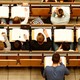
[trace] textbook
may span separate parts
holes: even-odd
[[[0,29],[0,40],[4,42],[5,40],[2,34],[4,32],[7,36],[7,30],[5,29]]]
[[[15,6],[11,8],[11,18],[14,18],[15,16],[22,17],[24,18],[25,16],[25,14],[26,13],[27,17],[29,17],[29,6],[25,7],[24,7],[20,6]],[[25,10],[25,8],[27,9],[27,12],[25,12]]]
[[[64,42],[62,41],[69,42],[73,42],[74,40],[74,34],[73,30],[69,29],[55,29],[54,32],[54,42]]]
[[[29,30],[19,29],[12,29],[11,31],[10,29],[9,40],[10,42],[14,42],[16,40],[23,41],[23,42],[27,40],[24,39],[24,35],[28,36],[27,37],[28,40],[29,38]],[[17,33],[16,34],[16,32],[17,32]]]
[[[0,6],[0,18],[9,18],[9,7],[4,6]]]
[[[45,38],[45,42],[46,41],[46,37],[44,33],[43,33],[43,29],[39,28],[41,29],[36,29],[32,30],[32,40],[36,40],[38,33],[42,33],[43,34]],[[46,29],[48,34],[51,40],[51,29]]]
[[[48,66],[52,66],[53,62],[52,61],[52,56],[48,56],[44,57],[44,67]],[[60,57],[62,61],[62,62],[66,67],[66,57]]]

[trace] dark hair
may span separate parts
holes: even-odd
[[[18,40],[16,40],[13,44],[15,50],[20,50],[22,47],[21,42]]]
[[[42,33],[38,33],[37,37],[37,41],[40,43],[42,43],[43,42],[45,38],[43,34]]]
[[[58,63],[60,60],[60,55],[58,53],[54,53],[52,57],[52,58],[53,63]]]
[[[63,9],[58,9],[58,14],[59,12],[58,17],[62,17],[63,15]]]
[[[15,18],[14,16],[13,23],[14,24],[20,24],[21,22],[21,21],[20,17],[16,16]]]
[[[69,50],[70,48],[70,43],[66,42],[63,42],[62,45],[62,49],[65,50]]]

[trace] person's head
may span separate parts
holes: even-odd
[[[37,38],[37,40],[39,44],[43,44],[45,38],[43,34],[42,33],[38,33]]]
[[[20,17],[16,16],[15,18],[14,16],[13,23],[14,24],[20,24],[21,22],[21,21]]]
[[[3,42],[1,40],[0,43],[0,50],[4,50],[4,46],[5,46]]]
[[[60,55],[58,53],[54,53],[52,56],[52,59],[53,63],[59,63],[60,61]]]
[[[62,45],[62,49],[65,50],[69,50],[70,48],[70,44],[67,42],[63,42]]]
[[[21,47],[21,42],[18,40],[16,40],[13,44],[13,45],[15,49],[16,50],[20,50],[22,46]]]
[[[61,9],[58,9],[57,15],[59,15],[57,16],[61,18],[64,14],[63,9],[59,8]]]

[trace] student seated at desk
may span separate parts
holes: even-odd
[[[69,13],[68,10],[65,10],[68,9],[69,7],[67,8],[66,7],[63,7],[63,8],[62,7],[56,7],[56,8],[53,7],[52,9],[52,14],[51,14],[51,22],[52,22],[52,24],[66,24],[69,23],[69,20],[70,20],[70,10],[69,10]],[[64,9],[63,9],[64,8]]]
[[[23,19],[20,18],[22,17],[16,16],[11,20],[10,21],[9,23],[12,24],[27,24],[28,23],[29,15],[28,13],[27,15],[28,11],[27,13],[28,9],[24,6],[28,5],[28,2],[27,4],[23,3],[22,5],[24,8],[25,13],[25,17],[23,21]]]
[[[31,49],[34,50],[50,50],[52,46],[52,41],[51,41],[46,29],[43,29],[43,33],[45,34],[46,38],[47,41],[44,41],[45,39],[44,35],[42,33],[38,33],[37,38],[37,40],[31,40]]]
[[[58,51],[71,51],[69,50],[73,51],[70,49],[70,44],[72,43],[66,42],[62,42],[57,50]]]
[[[5,42],[1,41],[0,42],[0,50],[10,50],[11,48],[11,46],[6,34],[3,32],[2,35],[4,38]]]
[[[52,58],[52,62],[53,62],[52,66],[46,66],[44,69],[43,73],[43,77],[47,80],[64,80],[65,75],[69,75],[69,71],[61,61],[60,56],[57,52],[53,54]]]
[[[24,33],[24,37],[26,41],[24,42],[17,40],[14,41],[16,42],[11,42],[11,50],[29,50],[29,41],[27,39],[26,35]]]

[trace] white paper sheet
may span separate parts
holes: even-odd
[[[10,36],[9,34],[10,39],[9,37],[10,42],[14,42],[16,40],[25,41],[24,36],[24,34],[27,35],[27,39],[29,39],[29,30],[17,29],[13,29],[11,30],[10,31]]]
[[[27,9],[27,17],[29,17],[29,6],[26,7],[18,6],[14,6],[16,7],[12,7],[11,10],[11,18],[14,18],[15,16],[22,17],[24,18],[25,16],[25,8]]]
[[[69,42],[73,42],[74,41],[73,30],[67,29],[55,29],[54,32],[54,42],[63,42],[64,41]]]
[[[44,57],[44,67],[48,66],[52,66],[53,62],[52,61],[52,56],[48,56]],[[66,57],[60,57],[62,61],[62,62],[66,67]]]
[[[2,6],[0,8],[0,17],[3,18],[9,18],[9,8],[10,7]]]

